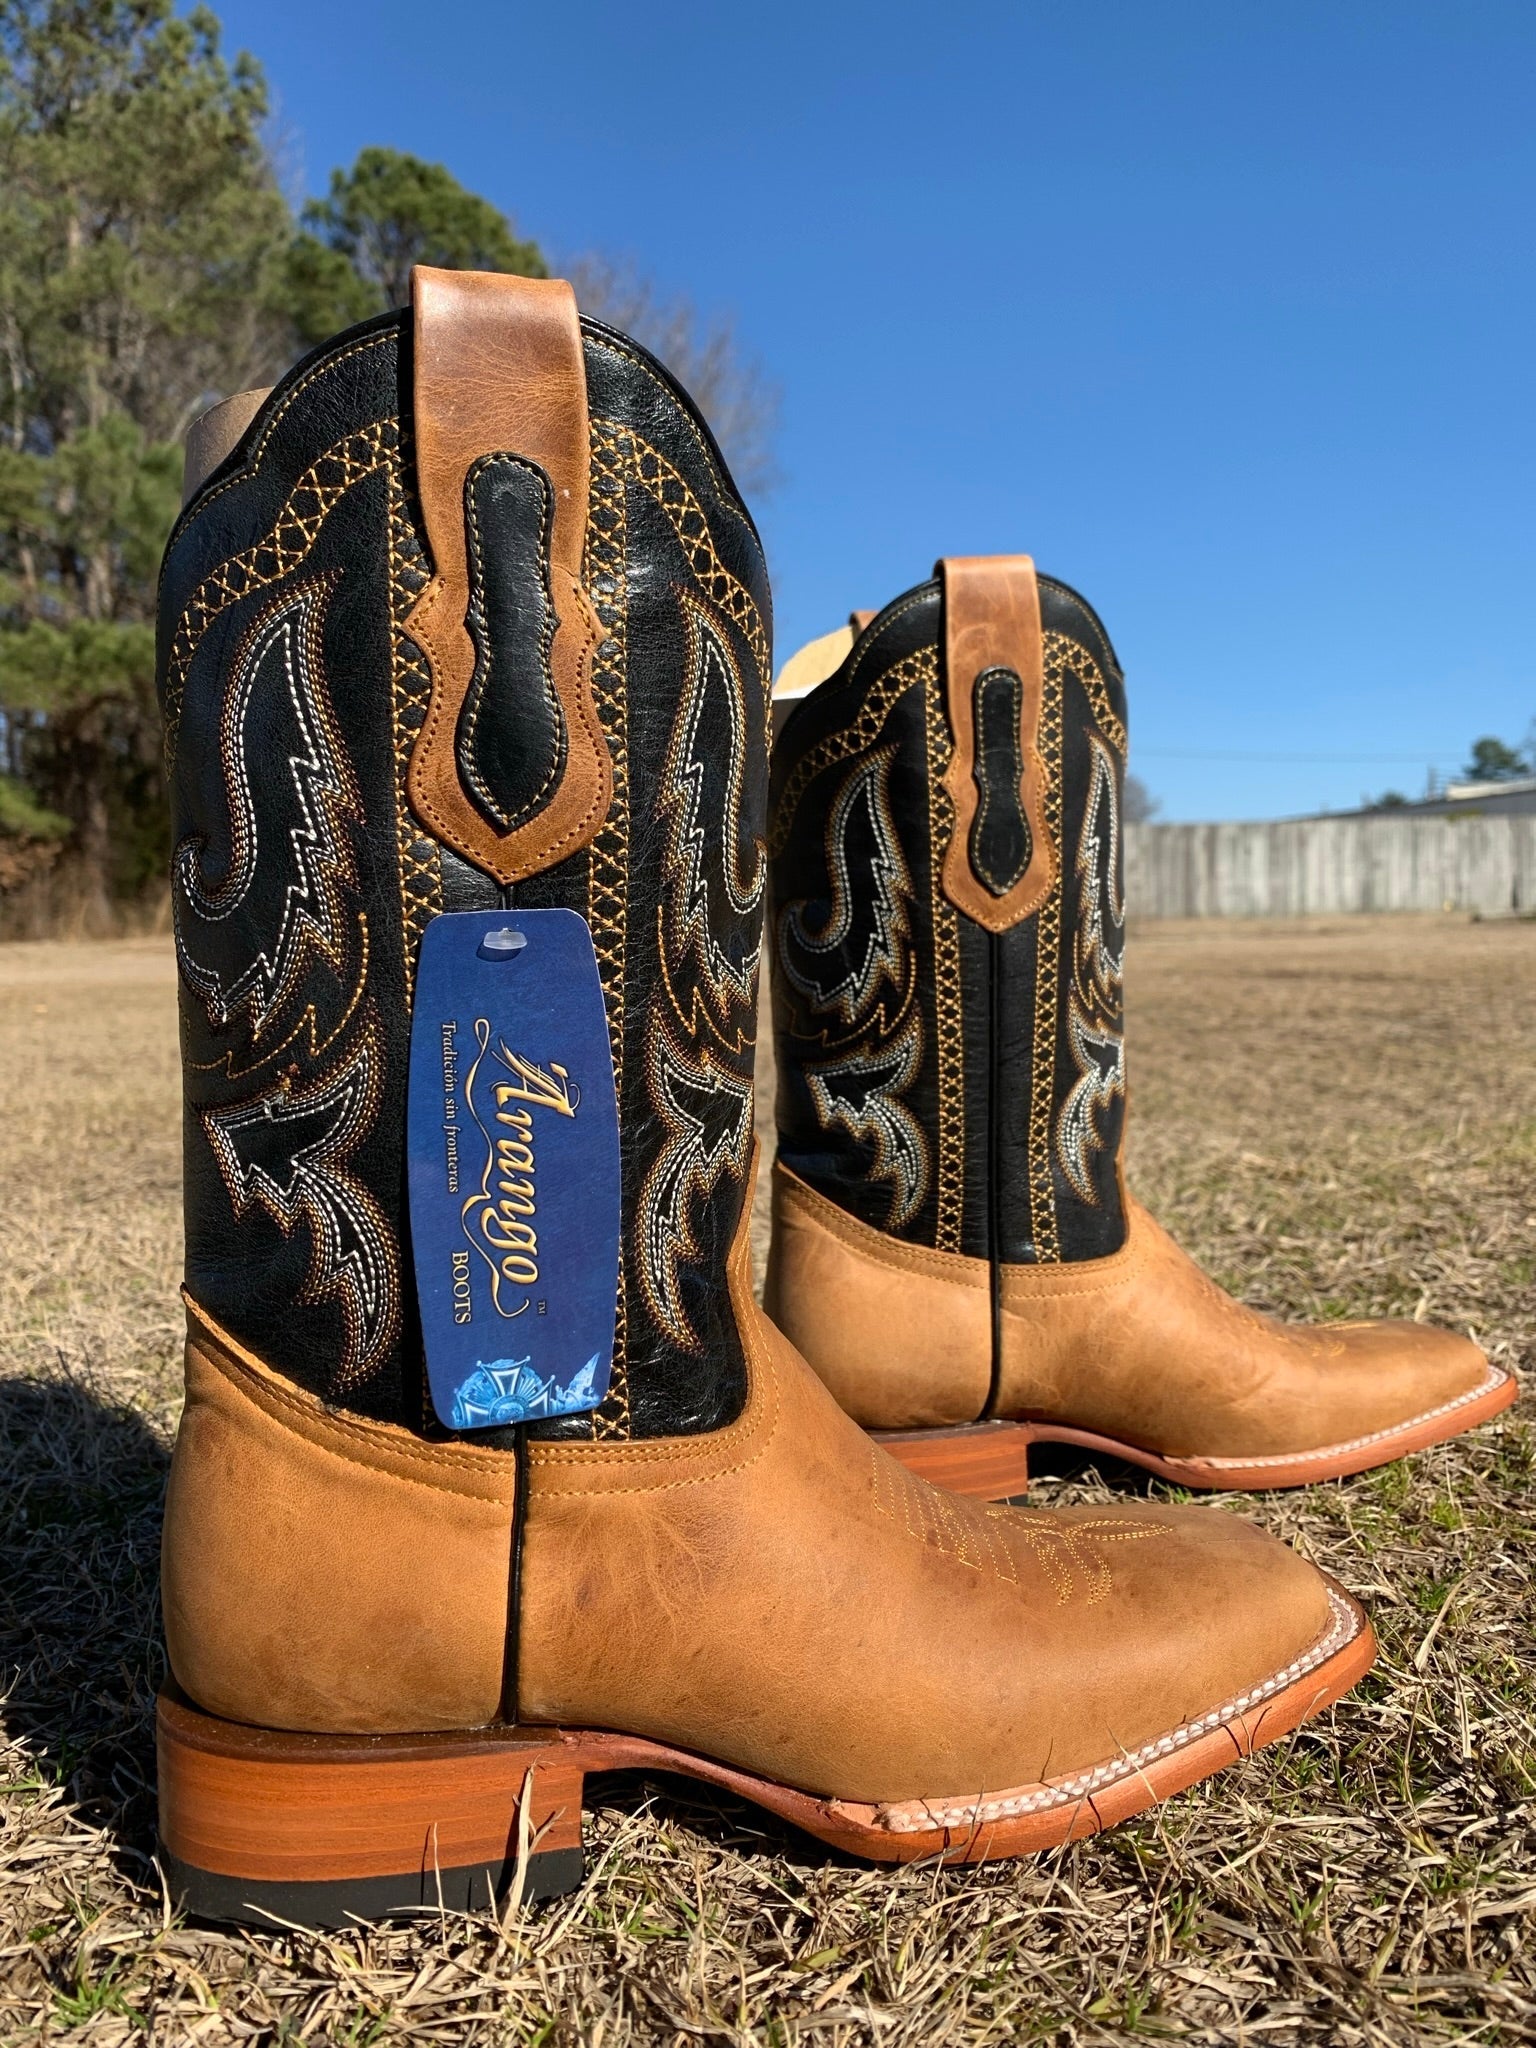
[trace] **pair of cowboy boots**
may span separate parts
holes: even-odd
[[[800,652],[781,675],[771,814],[779,1145],[765,1307],[845,1407],[913,1469],[958,1490],[999,1498],[1024,1492],[1030,1441],[1057,1441],[1125,1459],[1187,1489],[1285,1487],[1353,1474],[1459,1433],[1510,1405],[1516,1384],[1464,1337],[1404,1320],[1289,1326],[1240,1305],[1214,1286],[1127,1191],[1121,1166],[1126,1106],[1121,825],[1127,737],[1124,679],[1103,625],[1079,596],[1020,557],[941,561],[934,579]]]
[[[158,1709],[162,1852],[179,1902],[205,1916],[309,1923],[564,1890],[579,1879],[583,1778],[648,1765],[727,1787],[840,1847],[880,1860],[978,1860],[1058,1843],[1129,1815],[1317,1714],[1369,1668],[1374,1644],[1361,1608],[1326,1576],[1236,1516],[1153,1505],[1037,1513],[942,1492],[918,1474],[924,1430],[1017,1415],[1034,1434],[1082,1431],[1157,1459],[1270,1457],[1293,1412],[1317,1436],[1302,1393],[1265,1425],[1259,1383],[1356,1374],[1229,1324],[1118,1190],[1119,1087],[1102,1043],[1118,1029],[1120,677],[1096,623],[1074,599],[1024,572],[965,565],[886,610],[789,725],[769,832],[770,609],[761,544],[705,424],[666,370],[551,283],[418,270],[411,309],[356,327],[202,429],[162,577],[160,675],[176,832],[173,890],[186,1074],[187,1398],[167,1497],[162,1602],[171,1674]],[[557,1118],[617,1101],[617,1186],[592,1185],[593,1243],[612,1196],[618,1281],[610,1380],[598,1406],[441,1412],[427,1383],[405,1183],[416,1168],[412,1004],[439,935],[471,929],[510,949],[549,911],[586,921],[606,1043],[579,1072],[554,1043],[502,1048],[528,1197]],[[754,1305],[750,1266],[754,1028],[772,845],[785,1125],[771,1300],[820,1370]],[[1331,1392],[1323,1432],[1388,1437],[1427,1405],[1471,1421],[1482,1362],[1454,1347],[1391,1371],[1399,1411]],[[1062,1279],[1088,1259],[1102,1304],[1085,1314]],[[859,1421],[903,1431],[895,1457]]]

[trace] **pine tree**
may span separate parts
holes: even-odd
[[[157,560],[177,507],[181,433],[204,403],[272,375],[290,353],[289,213],[263,149],[264,81],[250,58],[224,63],[216,20],[202,8],[179,20],[169,0],[0,0],[0,772],[0,836],[34,847],[69,836],[85,919],[105,924],[112,899],[163,873],[167,846],[153,690],[153,604]]]
[[[491,202],[465,189],[445,167],[390,148],[371,147],[363,149],[349,171],[333,170],[327,198],[307,204],[290,260],[296,320],[306,339],[320,341],[350,322],[409,302],[411,270],[417,262],[444,268],[488,270],[540,278],[549,274],[538,245],[518,238],[507,218]]]
[[[461,186],[445,167],[384,147],[367,148],[294,223],[263,142],[265,82],[253,58],[221,56],[219,23],[204,6],[178,18],[172,0],[0,0],[0,899],[62,860],[74,914],[91,928],[109,928],[117,901],[161,886],[170,846],[153,678],[157,562],[178,509],[182,434],[205,405],[277,377],[303,348],[407,298],[414,262],[547,276],[544,257],[491,202]],[[728,449],[755,482],[766,467],[772,397],[721,326],[701,333],[690,307],[663,304],[629,274],[590,264],[577,289],[586,306],[633,325],[665,349],[724,427]]]

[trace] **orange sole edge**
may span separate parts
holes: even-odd
[[[515,1886],[525,1901],[571,1890],[582,1880],[581,1811],[586,1776],[636,1768],[681,1774],[753,1802],[832,1847],[876,1863],[971,1863],[1041,1851],[1114,1825],[1285,1735],[1335,1702],[1375,1661],[1375,1639],[1362,1609],[1330,1582],[1338,1645],[1296,1677],[1221,1713],[1214,1726],[1196,1723],[1098,1770],[978,1801],[949,1800],[882,1808],[817,1797],[656,1741],[606,1732],[517,1728],[441,1735],[322,1737],[261,1730],[219,1720],[168,1689],[158,1703],[161,1856],[178,1907],[199,1918],[322,1927],[425,1910],[487,1906]]]
[[[947,1490],[993,1501],[1021,1497],[1028,1489],[1028,1450],[1031,1443],[1061,1443],[1139,1466],[1166,1482],[1192,1490],[1255,1491],[1289,1488],[1351,1476],[1458,1436],[1496,1417],[1516,1403],[1519,1389],[1514,1376],[1495,1367],[1498,1377],[1467,1400],[1372,1438],[1288,1457],[1204,1458],[1161,1454],[1102,1434],[1046,1421],[988,1421],[942,1428],[870,1432],[874,1439],[914,1473]]]

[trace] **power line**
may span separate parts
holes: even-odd
[[[1152,759],[1294,765],[1427,766],[1436,760],[1461,753],[1463,748],[1428,749],[1415,753],[1358,755],[1345,755],[1256,751],[1227,751],[1144,748],[1132,745],[1133,756],[1137,761]]]

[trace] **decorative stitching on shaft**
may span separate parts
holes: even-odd
[[[552,677],[550,657],[557,624],[548,581],[554,519],[552,487],[541,465],[509,452],[482,456],[472,467],[465,482],[467,561],[472,599],[485,590],[485,547],[475,490],[478,479],[497,465],[517,469],[535,477],[541,484],[538,573],[546,608],[540,647],[541,677],[546,703],[554,718],[548,763],[539,786],[514,814],[508,815],[497,802],[476,763],[473,751],[485,700],[491,654],[489,648],[476,647],[476,664],[466,694],[460,750],[461,772],[504,833],[516,829],[537,814],[560,777],[566,761],[565,713]]]
[[[894,705],[910,689],[928,681],[930,670],[936,673],[936,653],[931,647],[920,648],[894,663],[871,688],[851,722],[810,748],[798,761],[781,791],[770,826],[767,850],[774,859],[781,855],[788,841],[798,803],[812,780],[828,767],[862,752],[874,745]]]
[[[170,558],[171,542],[177,542],[203,515],[215,500],[257,472],[272,434],[303,393],[319,379],[332,373],[347,361],[380,347],[395,348],[398,336],[392,331],[378,334],[324,360],[288,389],[281,402],[269,415],[248,463],[218,485],[199,493],[184,510],[173,528],[161,569],[161,582]]]
[[[1072,673],[1088,695],[1097,722],[1102,732],[1124,759],[1128,751],[1128,736],[1124,725],[1111,706],[1105,681],[1097,663],[1087,649],[1067,635],[1057,632],[1047,632],[1043,636],[1046,669],[1055,673],[1059,684],[1064,673]]]
[[[702,593],[737,626],[750,646],[765,704],[771,681],[771,654],[767,632],[751,592],[725,565],[714,544],[707,518],[690,486],[662,454],[628,429],[607,423],[617,476],[644,489],[672,526]]]
[[[611,523],[589,518],[582,577],[606,633],[593,654],[592,688],[599,719],[607,736],[613,767],[613,793],[608,814],[591,844],[588,867],[588,912],[608,1020],[617,1097],[622,1103],[625,1062],[627,895],[631,827],[627,738],[627,509],[624,460],[618,446],[621,429],[614,422],[594,418],[590,423],[592,496],[615,513]],[[594,1437],[626,1440],[631,1432],[627,1363],[627,1285],[624,1259],[620,1256],[613,1365],[608,1394],[591,1420]]]
[[[216,619],[231,605],[292,573],[306,559],[334,505],[361,481],[398,459],[399,423],[391,418],[376,421],[335,443],[303,473],[288,496],[269,531],[254,544],[218,565],[197,586],[177,622],[168,659],[164,704],[166,769],[173,769],[187,675],[201,641]]]
[[[421,942],[426,926],[442,907],[440,854],[436,844],[423,836],[408,799],[408,772],[411,753],[431,699],[431,671],[423,652],[405,630],[405,623],[431,576],[407,496],[408,452],[404,434],[389,471],[388,524],[391,672],[391,706],[397,858],[402,911],[402,946],[407,1004],[412,998]]]
[[[936,646],[922,648],[928,808],[928,842],[934,963],[935,1053],[938,1070],[938,1109],[935,1250],[958,1254],[962,1243],[965,1140],[963,1007],[960,968],[958,914],[943,887],[944,855],[955,827],[954,806],[943,781],[952,753]]]
[[[973,776],[979,795],[971,830],[970,855],[972,870],[992,895],[1002,898],[1017,886],[1027,872],[1032,856],[1028,822],[1018,798],[1017,777],[1019,762],[1015,738],[1023,715],[1023,682],[1015,670],[994,665],[977,676],[974,689],[975,758]],[[1015,739],[1015,748],[1006,758],[1005,773],[1009,773],[1008,796],[1015,815],[1022,827],[1022,857],[1013,871],[1002,875],[992,872],[984,849],[993,812],[1001,793],[996,787],[984,701],[989,686],[1008,691],[1009,730]]]
[[[1044,1263],[1059,1262],[1061,1253],[1056,1211],[1051,1138],[1055,1085],[1061,923],[1064,876],[1060,865],[1049,896],[1041,906],[1037,923],[1028,1161],[1031,1233],[1036,1259]],[[1059,649],[1054,659],[1051,643],[1063,636],[1047,635],[1038,744],[1044,769],[1047,830],[1053,846],[1062,845],[1063,692]]]

